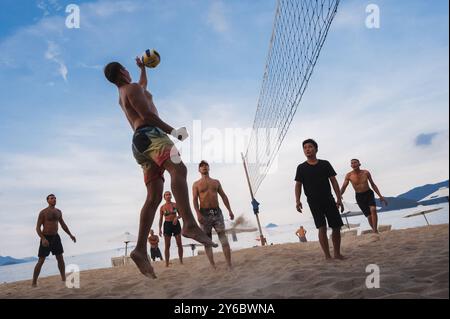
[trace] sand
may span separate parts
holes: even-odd
[[[318,242],[286,244],[246,249],[233,253],[234,271],[227,271],[221,252],[215,255],[218,269],[214,271],[209,267],[206,256],[198,256],[185,259],[185,265],[180,265],[175,259],[170,268],[165,268],[162,262],[153,263],[159,279],[151,280],[141,276],[134,265],[105,269],[81,271],[81,289],[69,289],[56,277],[40,278],[38,288],[30,288],[30,281],[25,281],[0,285],[0,298],[173,298],[219,298],[242,299],[277,298],[449,298],[449,238],[448,225],[439,225],[403,230],[395,230],[378,235],[347,236],[343,238],[343,254],[349,258],[344,261],[325,262]],[[380,270],[380,288],[368,289],[366,285],[366,267],[370,264],[377,264]]]

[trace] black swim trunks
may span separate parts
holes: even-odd
[[[154,262],[156,258],[158,258],[162,260],[162,255],[160,250],[159,247],[155,247],[157,248],[152,248],[150,249],[151,257],[151,258]]]
[[[172,221],[165,221],[164,224],[164,236],[176,236],[180,234],[181,234],[181,228],[179,220],[176,225],[175,224],[174,226]]]
[[[319,201],[312,201],[308,200],[309,207],[312,213],[316,228],[318,229],[327,225],[327,221],[329,227],[333,229],[339,228],[343,226],[343,222],[335,201],[333,197]]]
[[[38,255],[39,258],[44,258],[48,256],[49,256],[50,252],[54,255],[59,256],[57,255],[62,255],[64,252],[60,237],[57,233],[56,235],[44,235],[44,236],[47,240],[49,243],[49,247],[44,247],[41,240]]]
[[[374,191],[369,189],[368,191],[361,193],[356,193],[356,200],[358,205],[366,217],[371,216],[370,207],[376,207],[375,196]]]

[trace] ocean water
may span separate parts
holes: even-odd
[[[78,266],[81,271],[86,270],[111,267],[111,257],[124,256],[124,248],[116,249],[74,256],[65,256],[66,267],[71,264]],[[419,216],[410,218],[404,218],[404,216],[417,212],[422,208],[415,208],[381,213],[379,213],[379,225],[392,225],[392,229],[402,229],[426,226],[426,222],[423,216]],[[287,225],[280,225],[274,228],[264,228],[263,233],[267,240],[268,244],[295,243],[299,241],[295,234],[300,224],[289,224]],[[0,266],[0,283],[12,282],[31,279],[35,262],[21,264],[4,266]],[[259,232],[254,232],[250,233],[238,233],[236,243],[229,237],[231,248],[234,251],[259,245]],[[433,225],[449,223],[449,207],[447,203],[438,205],[428,206],[422,209],[442,208],[441,210],[427,215],[428,222]],[[47,260],[42,269],[40,277],[58,275],[57,263],[55,258],[51,255]],[[312,220],[302,223],[307,231],[307,237],[309,241],[317,241],[319,236]],[[370,229],[367,219],[363,216],[357,216],[348,218],[349,223],[356,224],[360,223],[358,230],[358,234],[365,230]],[[184,257],[186,258],[197,254],[199,249],[202,250],[202,247],[198,247],[193,253],[190,247],[184,247]],[[178,259],[177,247],[173,238],[170,251],[171,259]],[[164,255],[164,244],[162,240],[159,247]],[[192,241],[184,239],[183,244],[191,243]],[[214,251],[222,251],[220,247]]]

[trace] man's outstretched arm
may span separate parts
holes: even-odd
[[[371,175],[369,171],[368,174],[368,179],[373,189],[379,197],[382,202],[387,206],[388,204],[384,197],[385,196],[382,196],[380,191],[376,184],[375,184]]]
[[[341,192],[341,196],[343,196],[349,184],[350,180],[348,175],[346,175],[345,179],[340,191]]]
[[[76,242],[76,240],[75,236],[73,236],[68,227],[63,219],[62,214],[61,215],[61,216],[59,220],[59,222],[61,226],[61,227],[70,237],[73,241],[74,242]]]
[[[136,57],[136,63],[140,70],[140,77],[139,84],[144,90],[147,88],[148,80],[147,82],[147,77],[146,68],[142,61],[139,57]]]
[[[220,183],[219,184],[218,193],[221,197],[227,209],[228,209],[231,220],[235,219],[234,218],[234,215],[231,209],[231,207],[229,201],[229,200],[222,187]]]

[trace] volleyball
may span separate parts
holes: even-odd
[[[142,62],[145,66],[150,68],[154,68],[158,66],[160,62],[160,55],[156,50],[152,49],[147,49],[142,56]]]

